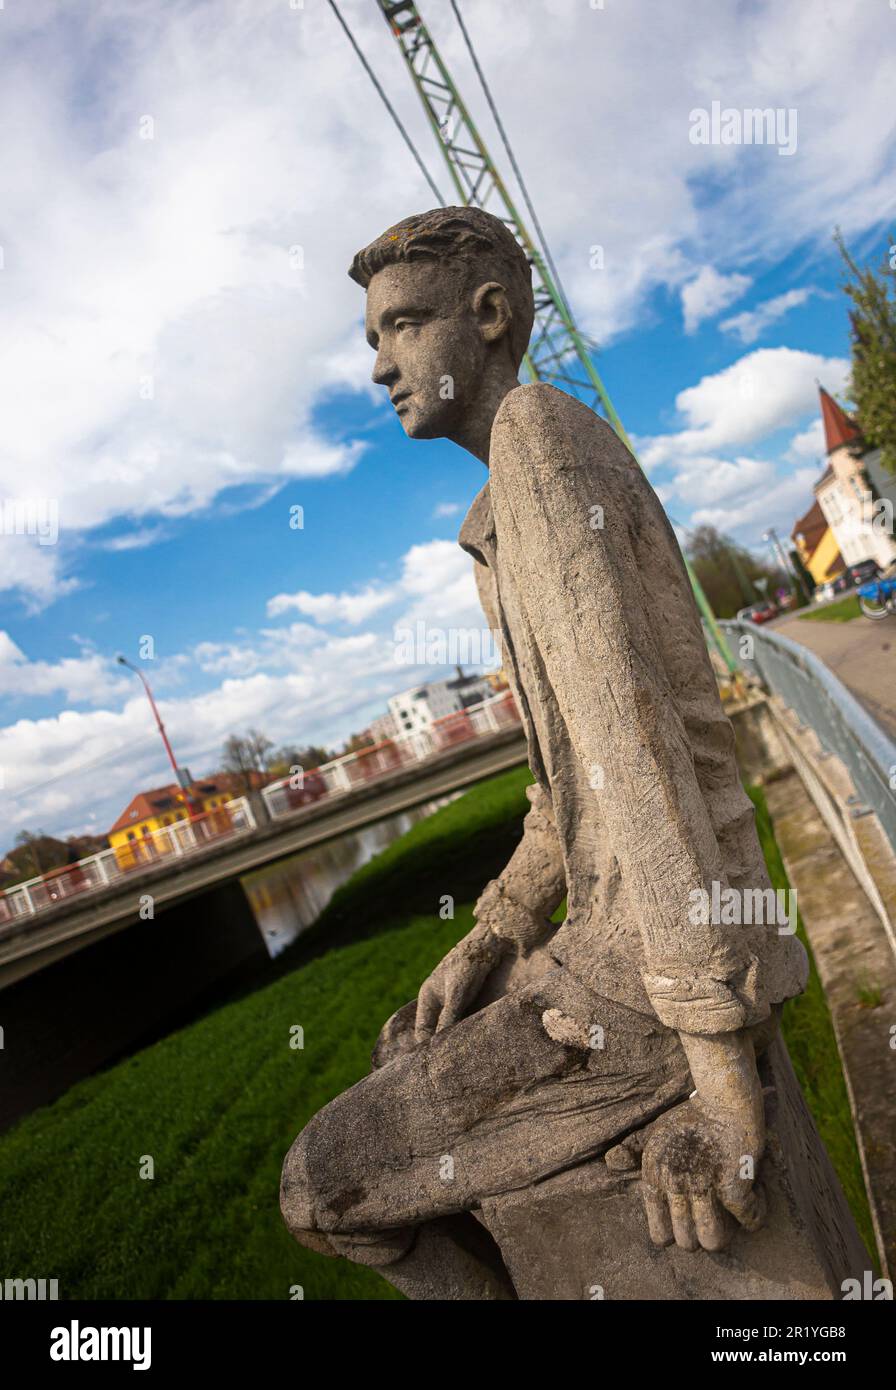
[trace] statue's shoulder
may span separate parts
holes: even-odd
[[[618,447],[618,439],[611,427],[584,404],[569,394],[543,382],[517,386],[503,399],[495,418],[491,435],[490,473],[523,457],[549,471],[554,466],[567,468],[576,462],[593,465],[604,449]]]

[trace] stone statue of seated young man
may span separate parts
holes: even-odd
[[[415,1298],[501,1298],[515,1295],[471,1215],[482,1202],[604,1153],[610,1163],[639,1153],[649,1232],[655,1244],[719,1251],[736,1226],[757,1230],[764,1216],[762,1188],[754,1181],[766,1140],[756,1056],[776,1032],[780,1005],[805,987],[808,960],[797,938],[777,924],[721,925],[697,907],[714,890],[769,890],[769,880],[679,547],[659,501],[632,455],[609,425],[572,397],[545,384],[519,386],[517,375],[534,321],[531,273],[524,253],[499,219],[473,208],[441,208],[398,223],[356,256],[349,274],[367,290],[366,336],[377,357],[372,380],[384,386],[410,439],[449,438],[482,460],[490,475],[461,528],[460,544],[472,556],[487,623],[501,634],[504,665],[525,726],[533,784],[521,844],[476,904],[476,924],[379,1036],[372,1074],[330,1103],[300,1132],[284,1162],[280,1205],[288,1227],[303,1245],[377,1267],[392,1284]],[[566,895],[569,909],[559,928],[549,919]]]

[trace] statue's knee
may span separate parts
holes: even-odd
[[[379,1267],[393,1263],[407,1253],[414,1241],[414,1227],[390,1227],[379,1230],[356,1231],[335,1229],[340,1223],[338,1204],[330,1200],[335,1155],[341,1149],[345,1153],[345,1146],[334,1142],[338,1137],[333,1112],[329,1107],[313,1118],[296,1139],[287,1154],[282,1169],[280,1193],[280,1207],[286,1226],[298,1243],[318,1253],[346,1258],[354,1262]],[[329,1172],[330,1189],[315,1174]]]
[[[333,1255],[337,1253],[319,1228],[320,1197],[309,1160],[309,1131],[314,1124],[313,1120],[296,1138],[286,1156],[282,1167],[280,1191],[280,1209],[287,1228],[298,1242],[319,1253]]]

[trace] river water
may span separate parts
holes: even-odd
[[[300,853],[244,877],[242,884],[270,955],[276,957],[319,917],[337,889],[358,869],[418,823],[457,797],[459,792],[384,819],[364,828]]]

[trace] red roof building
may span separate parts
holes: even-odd
[[[861,432],[855,423],[823,387],[819,387],[822,417],[825,437],[825,444],[827,455],[846,445],[860,445],[862,440]]]

